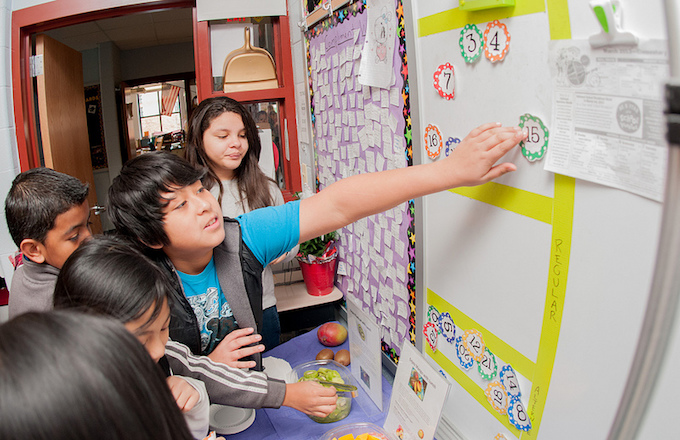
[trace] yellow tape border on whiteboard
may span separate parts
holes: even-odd
[[[418,37],[422,37],[463,27],[467,24],[476,24],[509,18],[509,17],[518,16],[541,12],[546,10],[545,0],[518,0],[515,6],[497,8],[475,11],[464,11],[457,8],[452,9],[418,19]],[[552,0],[554,1],[565,2],[565,0]]]
[[[433,305],[441,312],[449,312],[456,323],[462,329],[475,328],[481,332],[491,351],[505,362],[513,366],[518,373],[530,380],[532,384],[531,393],[528,397],[527,411],[532,421],[532,429],[527,432],[521,432],[512,425],[507,417],[499,414],[488,402],[483,390],[458,367],[439,352],[433,352],[428,344],[424,344],[423,350],[444,369],[472,396],[518,438],[536,438],[544,409],[556,354],[566,289],[571,243],[575,182],[571,177],[554,174],[554,198],[550,199],[542,196],[536,199],[529,196],[527,192],[519,189],[498,184],[483,186],[479,191],[460,194],[484,202],[492,199],[494,205],[535,219],[535,207],[530,205],[532,201],[539,200],[543,211],[549,210],[553,214],[550,221],[545,223],[552,223],[551,250],[542,328],[536,362],[529,360],[499,338],[479,325],[428,288],[427,303]],[[493,196],[484,193],[489,191],[496,192]],[[460,191],[451,190],[454,194]]]
[[[552,224],[553,206],[553,199],[549,197],[508,186],[494,182],[489,182],[483,185],[472,187],[461,187],[450,189],[450,192],[457,194],[514,212],[548,224]]]

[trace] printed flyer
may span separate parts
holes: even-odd
[[[449,382],[427,362],[423,356],[408,341],[404,341],[397,369],[394,380],[390,408],[384,424],[384,429],[400,440],[432,440],[451,386]]]

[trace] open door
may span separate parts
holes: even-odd
[[[75,177],[89,184],[90,190],[88,200],[91,208],[97,204],[88,135],[82,68],[82,58],[80,52],[74,50],[41,33],[36,38],[36,55],[42,55],[43,73],[36,77],[37,83],[38,109],[43,153],[45,166]],[[92,234],[102,233],[101,221],[98,215],[91,215]]]

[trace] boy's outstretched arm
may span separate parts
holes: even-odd
[[[471,131],[465,139],[455,148],[450,156],[433,163],[373,173],[355,175],[336,182],[311,197],[302,200],[300,206],[300,243],[304,241],[343,227],[361,218],[384,211],[410,199],[461,186],[473,186],[485,183],[508,172],[517,170],[513,163],[495,163],[520,142],[526,136],[518,127],[503,127],[496,123],[489,123],[481,126]]]

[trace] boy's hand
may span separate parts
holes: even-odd
[[[473,186],[485,183],[506,173],[517,169],[513,163],[503,163],[495,166],[495,163],[527,136],[517,127],[503,127],[498,123],[488,123],[473,129],[443,162],[447,161],[454,173],[454,178],[457,186]]]
[[[239,359],[264,351],[264,345],[260,344],[250,347],[248,345],[258,342],[263,338],[258,334],[253,334],[254,328],[246,328],[244,329],[238,329],[233,331],[226,336],[208,356],[212,360],[236,368],[252,368],[257,364],[253,361],[239,361]]]
[[[166,380],[178,406],[183,413],[189,411],[199,402],[200,396],[199,392],[185,380],[182,377],[170,376]]]
[[[318,417],[327,417],[336,407],[337,397],[335,387],[325,387],[317,382],[313,381],[304,381],[286,385],[286,392],[284,398],[283,405],[296,409],[306,414]]]

